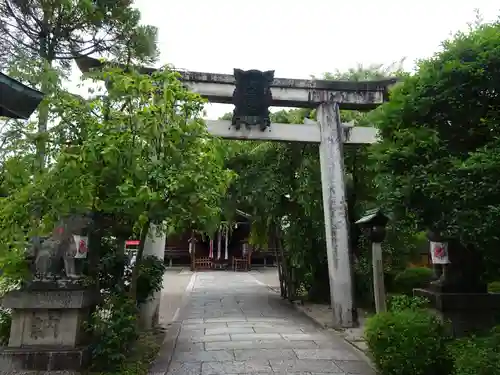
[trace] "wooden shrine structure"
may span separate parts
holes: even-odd
[[[186,87],[206,98],[213,103],[235,104],[235,109],[232,121],[206,121],[208,131],[213,135],[228,139],[316,143],[319,147],[326,241],[333,322],[336,327],[352,327],[358,323],[354,305],[352,265],[349,247],[347,209],[344,178],[343,144],[355,145],[375,143],[377,139],[377,130],[370,127],[358,127],[353,124],[342,124],[339,110],[352,110],[367,111],[375,108],[387,100],[389,87],[397,82],[397,79],[359,82],[274,78],[274,71],[261,72],[256,70],[246,71],[235,69],[233,75],[183,71],[179,72]],[[310,120],[303,124],[288,124],[270,123],[268,110],[269,106],[317,109],[317,121]],[[86,57],[79,57],[75,60],[83,72],[103,66],[101,61]],[[143,67],[139,70],[146,74],[156,69]]]
[[[249,270],[251,266],[252,249],[248,244],[248,239],[250,231],[250,215],[238,210],[235,220],[230,222],[222,221],[218,231],[211,238],[207,235],[203,235],[191,233],[185,233],[179,236],[167,238],[165,253],[166,258],[169,258],[169,265],[172,266],[172,261],[176,254],[184,256],[188,255],[190,267],[193,271],[218,269]]]

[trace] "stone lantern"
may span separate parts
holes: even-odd
[[[355,223],[368,230],[368,236],[372,243],[372,261],[373,273],[374,293],[376,309],[377,313],[386,311],[386,300],[384,280],[383,260],[382,255],[382,249],[381,244],[385,238],[386,234],[386,226],[390,218],[384,214],[381,210],[377,208],[366,212],[365,216],[364,216]]]

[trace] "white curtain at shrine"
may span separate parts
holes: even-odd
[[[226,224],[225,229],[225,260],[228,260],[228,245],[229,229],[227,225]]]
[[[220,260],[221,256],[221,227],[218,231],[217,236],[217,259]]]

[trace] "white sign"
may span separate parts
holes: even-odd
[[[448,243],[444,242],[432,242],[431,240],[430,245],[430,249],[432,261],[433,264],[448,264],[450,263],[449,259],[448,250]]]
[[[84,236],[77,235],[73,235],[74,242],[76,247],[76,252],[74,256],[75,259],[82,259],[87,257],[88,249],[88,237]]]

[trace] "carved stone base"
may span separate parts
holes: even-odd
[[[85,330],[84,323],[89,317],[90,308],[96,301],[94,293],[87,289],[79,289],[74,286],[66,289],[54,284],[42,283],[32,284],[24,290],[17,291],[7,294],[2,301],[3,307],[12,309],[12,323],[8,347],[0,353],[0,368],[10,367],[16,370],[30,370],[46,371],[69,370],[75,371],[84,369],[88,362],[88,346],[90,339]]]
[[[443,319],[451,322],[452,334],[456,337],[464,336],[478,331],[487,330],[491,328],[500,322],[500,293],[444,293],[430,289],[414,289],[414,295],[427,298],[430,302],[431,308]]]
[[[64,371],[64,374],[76,374],[88,367],[90,359],[90,353],[88,348],[82,348],[65,349],[57,348],[41,348],[37,349],[31,348],[5,348],[0,350],[0,374],[26,374],[32,371],[37,374],[41,371]]]

